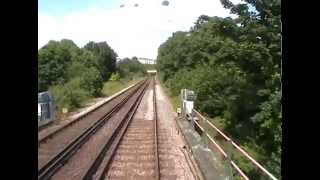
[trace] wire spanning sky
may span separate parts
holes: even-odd
[[[80,48],[90,41],[94,41],[98,42],[105,41],[116,51],[120,58],[136,56],[154,59],[156,58],[159,45],[162,43],[176,31],[188,31],[200,15],[218,16],[225,17],[229,16],[234,17],[236,16],[229,14],[229,10],[223,8],[219,0],[169,0],[169,6],[162,6],[162,0],[70,0],[39,0],[38,31],[38,47],[39,49],[50,40],[72,39]],[[239,0],[231,0],[236,3],[242,2]],[[134,4],[138,4],[137,8]]]

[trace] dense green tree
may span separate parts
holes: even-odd
[[[117,63],[117,69],[121,77],[128,77],[133,75],[134,74],[140,73],[141,74],[145,74],[146,72],[146,70],[144,66],[138,61],[136,57],[131,58],[133,59],[125,58],[121,60]]]
[[[81,61],[73,61],[71,65],[68,67],[67,71],[67,75],[69,79],[72,79],[73,78],[82,76],[83,73],[87,67],[85,63]]]
[[[102,76],[103,80],[108,80],[113,72],[115,72],[116,68],[116,61],[117,55],[113,50],[106,42],[101,42],[97,43],[90,41],[92,42],[90,42],[84,46],[84,49],[89,51],[92,52],[95,57],[95,65],[97,69],[98,69]]]
[[[108,76],[116,71],[115,67],[116,53],[104,42],[100,43],[90,42],[83,48],[78,48],[74,42],[70,40],[64,39],[60,41],[50,41],[49,43],[39,50],[38,67],[38,83],[39,91],[45,91],[49,89],[52,90],[57,102],[59,108],[67,107],[73,109],[71,108],[79,107],[82,101],[90,97],[95,97],[100,95],[104,81],[108,80]]]
[[[198,95],[196,107],[208,116],[224,118],[226,127],[226,131],[241,143],[251,147],[260,155],[258,160],[264,163],[277,177],[281,177],[280,171],[281,143],[281,43],[280,0],[246,0],[240,4],[234,4],[227,0],[221,0],[222,4],[238,17],[234,19],[230,18],[210,17],[205,15],[201,15],[189,32],[177,32],[158,48],[157,66],[161,78],[173,94],[177,95],[183,87],[195,90]],[[255,168],[245,168],[252,177],[256,177]],[[245,162],[241,161],[243,167],[249,167]]]
[[[68,75],[70,79],[75,78],[79,78],[80,80],[80,87],[87,91],[90,96],[94,96],[95,97],[100,95],[101,90],[103,86],[103,82],[104,82],[100,73],[96,67],[94,66],[88,66],[82,61],[74,61],[70,67],[68,69]]]
[[[84,70],[80,77],[80,81],[81,88],[85,89],[91,97],[92,96],[96,97],[100,95],[101,95],[101,91],[103,87],[103,80],[101,75],[99,71],[94,67],[89,67]]]
[[[42,91],[47,90],[49,86],[61,83],[65,83],[67,80],[67,75],[66,71],[67,67],[71,64],[71,57],[72,57],[69,50],[70,50],[68,46],[65,46],[59,42],[54,41],[50,41],[49,43],[39,50],[38,55],[38,91]]]
[[[62,39],[60,42],[61,45],[68,49],[71,56],[71,57],[75,57],[76,56],[80,53],[81,53],[81,49],[71,40],[67,39]]]

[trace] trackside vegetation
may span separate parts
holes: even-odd
[[[117,82],[122,79],[132,80],[128,77],[137,77],[136,73],[141,76],[145,74],[145,69],[143,69],[143,65],[136,61],[132,61],[126,57],[127,61],[119,61],[122,63],[117,64],[117,53],[105,42],[88,42],[83,48],[79,48],[72,40],[64,39],[60,41],[50,41],[38,51],[38,92],[50,90],[53,92],[60,113],[63,107],[72,110],[75,108],[81,107],[84,102],[93,98],[107,95],[105,91],[111,92],[111,91],[104,89],[106,82]],[[125,87],[127,81],[122,81],[121,89]],[[110,84],[109,88],[113,88]]]
[[[186,88],[194,90],[197,95],[196,107],[200,112],[213,119],[219,119],[219,123],[223,123],[224,130],[247,150],[272,173],[277,177],[281,178],[281,144],[282,138],[281,125],[281,41],[280,0],[260,1],[245,0],[240,4],[233,4],[227,0],[221,0],[222,5],[238,16],[237,18],[210,17],[205,15],[200,16],[188,32],[176,32],[163,43],[158,49],[157,66],[161,80],[173,97],[179,96],[180,90]],[[236,157],[237,162],[253,180],[258,178],[257,169],[241,158]]]
[[[134,58],[125,58],[117,62],[117,72],[112,74],[112,75],[109,80],[105,83],[102,91],[103,95],[109,96],[122,89],[139,81],[143,79],[146,75],[146,70],[145,66],[138,61],[136,57],[132,57]]]

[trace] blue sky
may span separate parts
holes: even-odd
[[[81,11],[85,10],[89,7],[95,6],[99,6],[105,8],[106,10],[118,7],[119,1],[120,0],[39,0],[38,3],[38,9],[39,13],[44,14],[46,14],[59,17],[63,16],[71,12],[77,11]]]
[[[162,43],[176,31],[188,31],[200,15],[205,14],[211,16],[221,16],[219,17],[235,16],[229,14],[229,10],[224,9],[219,0],[169,0],[169,6],[161,6],[162,0],[66,0],[39,0],[38,13],[38,48],[40,48],[50,40],[72,39],[80,48],[90,41],[94,41],[98,42],[105,41],[116,51],[120,58],[136,56],[156,59],[158,46]],[[125,8],[120,8],[120,4],[125,4]],[[139,7],[134,7],[135,2],[139,4]],[[232,2],[240,2],[240,0],[232,0]]]

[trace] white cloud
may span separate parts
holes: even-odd
[[[130,57],[134,56],[152,58],[156,58],[159,45],[165,41],[174,32],[179,30],[184,31],[189,30],[198,17],[203,14],[211,16],[219,16],[223,17],[230,16],[229,11],[223,8],[219,0],[171,0],[169,6],[161,6],[162,0],[129,0],[124,1],[125,7],[120,9],[121,2],[118,7],[107,11],[99,7],[91,7],[84,11],[77,12],[73,12],[62,17],[56,17],[43,14],[40,14],[38,18],[38,43],[40,48],[50,40],[60,40],[63,38],[72,39],[80,48],[90,41],[97,41],[95,42],[105,41],[118,53],[119,57]],[[140,7],[134,7],[133,3],[138,3]],[[235,1],[240,2],[240,0]]]

